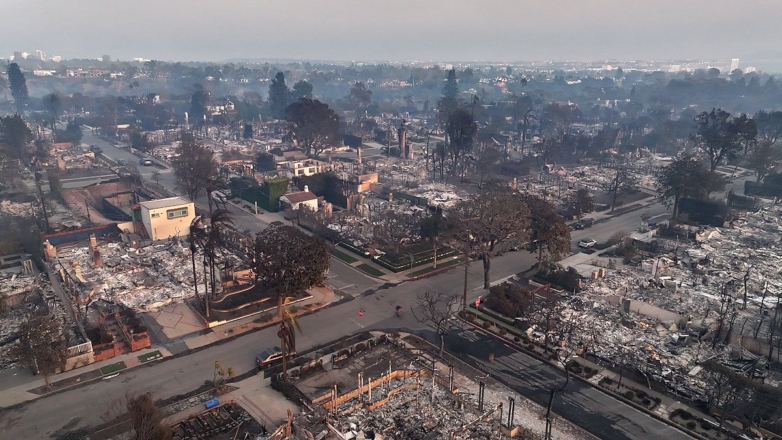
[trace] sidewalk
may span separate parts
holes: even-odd
[[[713,417],[680,402],[669,396],[650,389],[646,386],[633,381],[625,377],[622,378],[622,386],[642,390],[652,398],[659,398],[660,402],[652,411],[635,403],[631,403],[621,396],[599,385],[600,381],[606,377],[618,383],[620,375],[602,366],[583,358],[579,356],[578,361],[582,366],[594,369],[598,372],[588,379],[583,378],[573,373],[569,376],[574,380],[583,380],[602,392],[606,393],[618,400],[623,401],[685,432],[689,435],[694,435],[671,420],[670,415],[675,409],[683,409],[696,417],[711,421],[716,421]],[[552,362],[536,352],[531,351],[514,342],[511,338],[519,331],[514,327],[493,319],[479,309],[470,306],[469,312],[477,314],[480,319],[489,320],[499,328],[503,328],[508,331],[508,337],[502,336],[466,320],[461,320],[475,330],[500,340],[507,345],[512,346],[517,350],[530,355],[563,371],[562,365],[558,362]]]
[[[33,381],[4,390],[0,394],[0,409],[15,405],[67,389],[85,382],[100,379],[120,373],[148,362],[171,357],[172,353],[163,347],[153,346],[153,347],[121,355],[102,361],[93,363],[86,366],[51,376],[53,389],[44,393],[33,392],[46,386],[43,376],[39,376]],[[205,334],[194,333],[181,338],[189,350],[200,348],[227,339],[232,338],[256,329],[272,326],[277,321],[276,317],[266,322],[255,322],[256,316],[253,316],[220,326]],[[326,306],[337,298],[332,289],[328,288],[315,288],[310,291],[311,297],[296,304],[301,308],[307,305],[313,305],[315,310]],[[160,356],[148,360],[143,357],[159,351]],[[121,367],[120,363],[124,363],[124,367]]]

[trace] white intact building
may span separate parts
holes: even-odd
[[[186,237],[190,231],[190,226],[195,216],[195,204],[180,197],[172,197],[168,198],[148,201],[139,203],[140,217],[149,237],[153,240],[164,240],[173,237]]]

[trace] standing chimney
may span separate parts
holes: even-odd
[[[362,162],[361,149],[360,145],[358,148],[357,146],[357,160],[358,164],[361,164]]]
[[[399,143],[400,157],[405,158],[408,156],[406,149],[406,135],[405,120],[403,119],[400,126],[398,130],[398,139]]]
[[[304,188],[304,192],[308,192],[308,185],[305,185]]]

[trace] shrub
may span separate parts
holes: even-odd
[[[466,320],[470,322],[474,322],[477,316],[471,313],[467,313],[465,317]]]
[[[500,332],[499,330],[500,335],[504,335],[503,336],[507,335],[508,331],[504,328],[500,328]]]
[[[645,391],[641,390],[636,390],[635,392],[637,396],[641,399],[643,399],[647,397],[647,393]]]
[[[514,342],[519,343],[521,341],[519,337],[515,337],[513,338]]]
[[[604,386],[609,386],[613,384],[613,380],[607,377],[605,377],[600,380],[599,385]]]
[[[535,345],[531,343],[527,345],[527,349],[532,351],[533,350],[535,349]]]
[[[690,430],[694,430],[696,427],[696,423],[693,421],[688,421],[685,426]]]
[[[651,400],[650,400],[647,398],[643,398],[642,402],[644,406],[648,406],[647,407],[651,405]]]
[[[633,399],[635,395],[634,391],[630,390],[628,390],[623,394],[626,399],[629,400],[633,400]]]
[[[703,420],[700,421],[700,426],[702,430],[707,431],[708,431],[712,429],[712,427],[707,421]]]
[[[482,325],[480,326],[485,329],[489,329],[492,325],[492,323],[488,321],[483,321]]]

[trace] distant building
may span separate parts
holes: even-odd
[[[747,74],[752,73],[757,71],[757,68],[752,66],[748,66],[748,67],[744,69],[744,73]]]
[[[730,70],[731,72],[739,67],[739,60],[738,58],[736,59],[732,59],[731,61]]]
[[[50,60],[57,63],[61,62],[62,58],[61,56],[52,56]]]
[[[134,209],[137,213],[146,230],[149,237],[153,240],[164,240],[173,237],[184,237],[188,235],[190,231],[190,226],[195,216],[195,204],[180,197],[172,197],[167,198],[138,203],[138,210]]]
[[[35,53],[36,59],[43,61],[47,60],[46,59],[45,54],[44,52],[40,50],[36,50]]]
[[[101,59],[102,61],[103,62],[108,63],[112,60],[110,55],[102,55]]]

